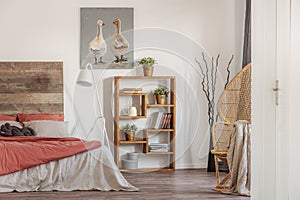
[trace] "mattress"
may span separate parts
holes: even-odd
[[[118,191],[120,190],[125,191],[138,191],[138,188],[130,184],[123,176],[114,162],[113,157],[109,149],[105,146],[101,146],[101,147],[79,154],[30,168],[9,174],[0,176],[0,192],[10,192],[15,191],[19,192],[32,191],[51,191],[55,190],[60,191],[85,190],[94,190],[109,191],[113,190]]]

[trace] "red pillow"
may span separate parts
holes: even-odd
[[[36,120],[49,120],[60,121],[64,121],[64,115],[62,114],[19,114],[21,113],[17,114],[18,121],[22,123],[22,122],[26,122]]]
[[[0,114],[0,121],[17,121],[16,116],[12,116],[4,115]]]

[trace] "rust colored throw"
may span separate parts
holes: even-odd
[[[49,162],[67,157],[87,151],[101,146],[101,143],[97,141],[84,141],[77,138],[51,138],[45,137],[23,136],[17,137],[0,137],[0,175],[3,175],[11,173]]]

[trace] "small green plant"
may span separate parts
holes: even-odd
[[[143,65],[154,66],[152,65],[157,64],[157,62],[154,58],[150,57],[144,57],[138,61],[138,64]]]
[[[157,95],[166,95],[168,98],[169,90],[165,88],[157,88],[154,90],[154,94]]]
[[[133,131],[133,132],[137,131],[137,126],[135,124],[131,124],[127,123],[121,130],[126,133],[126,132],[130,132]]]

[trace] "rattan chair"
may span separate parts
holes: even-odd
[[[219,161],[224,162],[228,167],[227,159],[226,159],[229,146],[230,137],[233,129],[233,124],[238,120],[246,120],[251,122],[251,64],[248,64],[231,80],[225,89],[220,96],[217,106],[218,116],[219,114],[220,121],[214,123],[212,129],[213,149],[211,152],[214,156],[215,161],[216,173],[217,184],[220,184],[219,169]],[[224,178],[222,181],[226,179]]]

